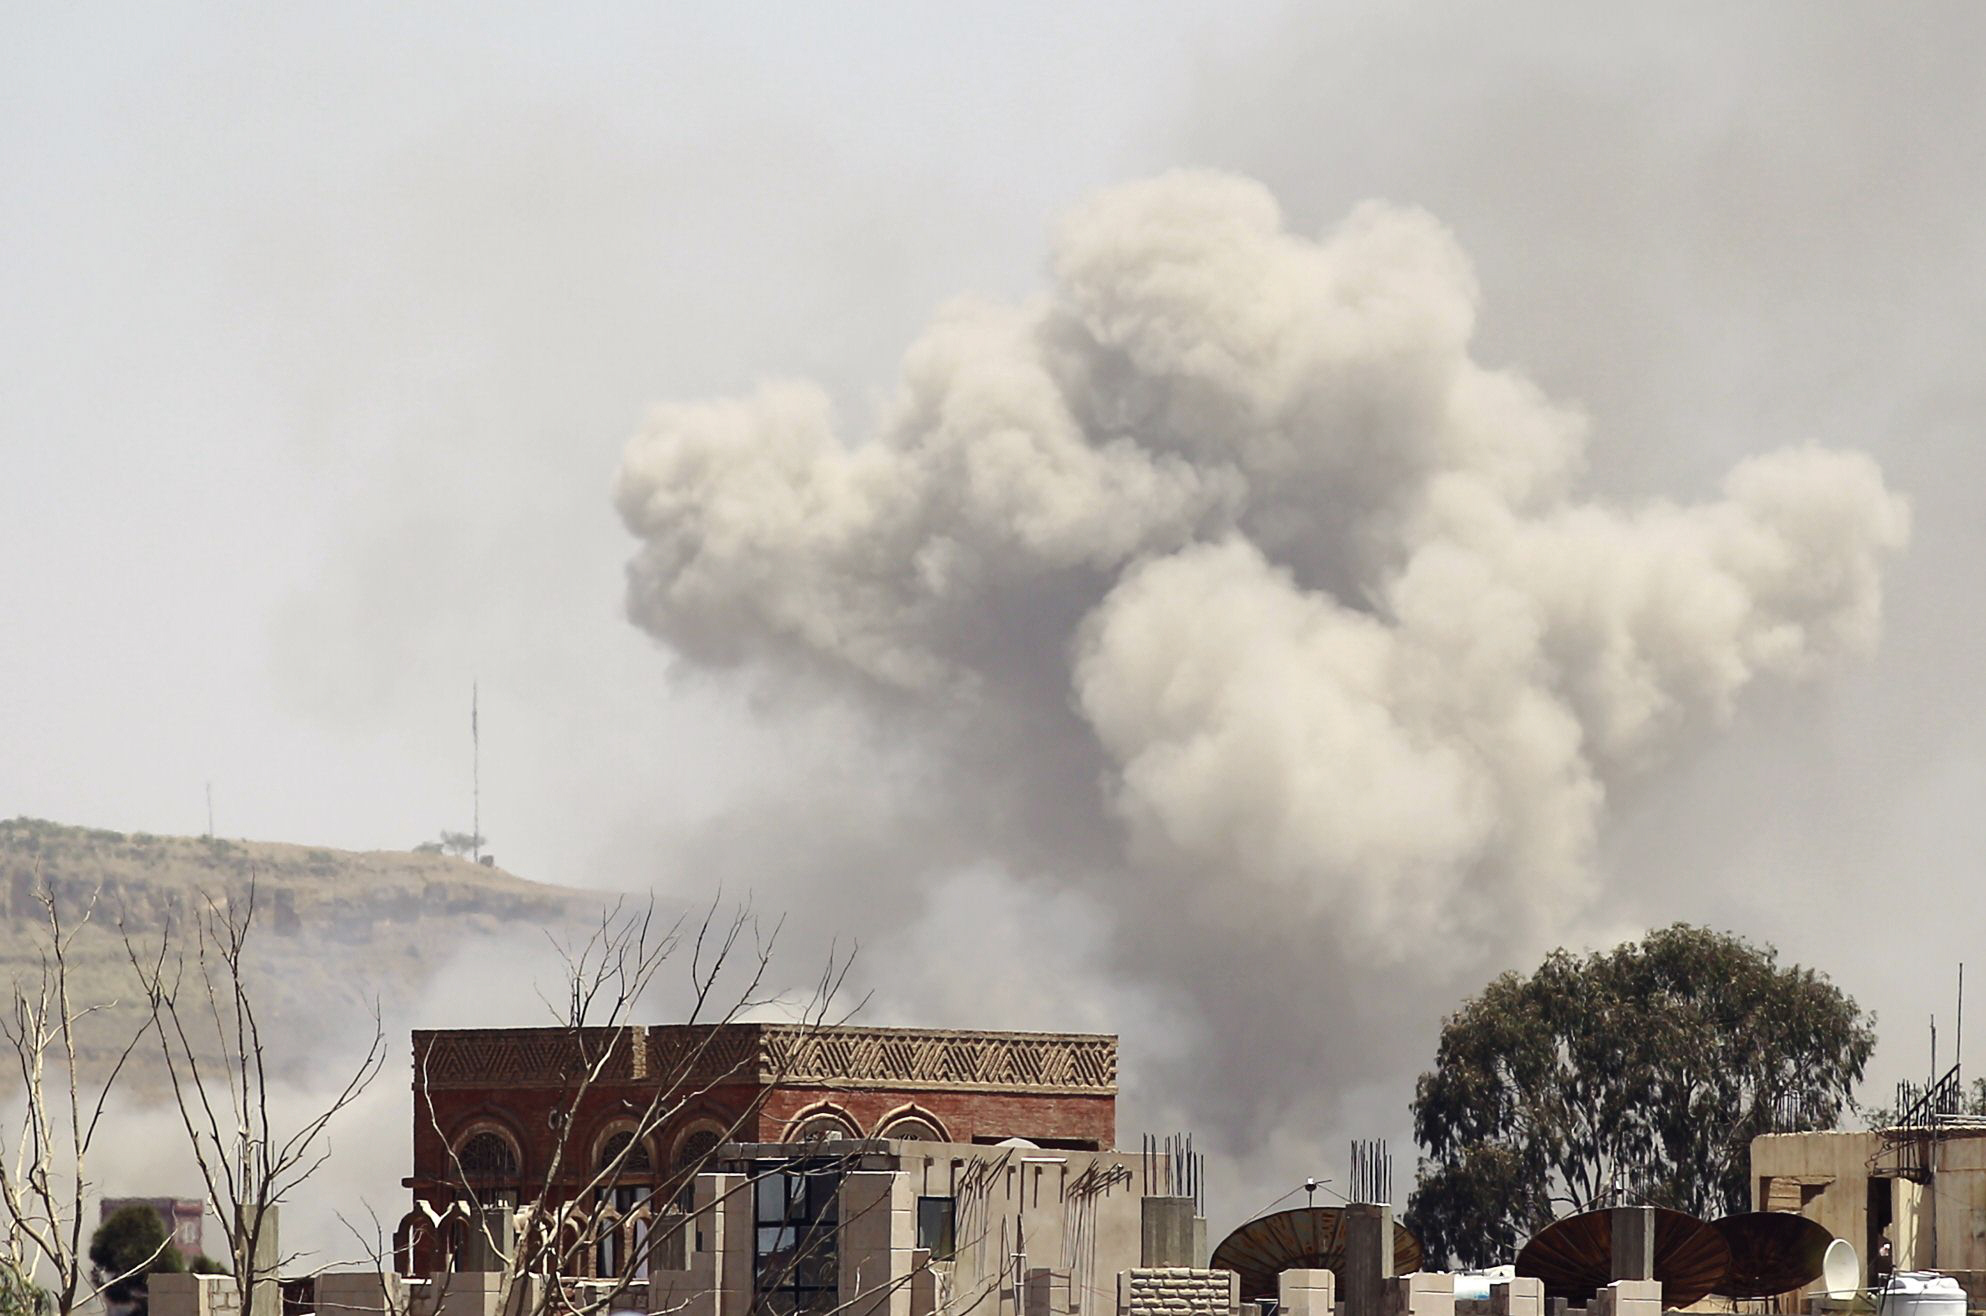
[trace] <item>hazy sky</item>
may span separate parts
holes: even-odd
[[[1976,72],[1986,15],[1977,5],[1590,5],[1017,5],[126,7],[9,6],[0,57],[0,745],[0,811],[129,830],[199,832],[210,780],[222,834],[399,849],[469,822],[468,688],[481,682],[484,828],[505,867],[542,880],[701,894],[716,876],[801,912],[822,935],[881,921],[867,964],[892,1021],[1123,1028],[1130,1065],[1166,1049],[1173,1008],[1258,951],[1243,933],[1133,981],[1084,969],[1120,915],[1110,894],[1014,881],[1031,860],[916,831],[918,765],[866,749],[882,731],[858,709],[795,699],[679,662],[624,618],[624,569],[634,547],[609,499],[621,451],[653,403],[742,393],[767,376],[816,379],[859,434],[933,308],[961,293],[1020,300],[1044,288],[1051,225],[1095,189],[1181,165],[1234,170],[1267,184],[1296,232],[1320,233],[1366,197],[1423,206],[1451,228],[1483,287],[1476,359],[1518,369],[1591,417],[1588,488],[1609,499],[1700,501],[1744,457],[1804,440],[1870,453],[1914,513],[1909,551],[1887,565],[1880,649],[1814,683],[1747,691],[1729,728],[1696,738],[1609,799],[1595,864],[1605,899],[1591,926],[1624,931],[1679,917],[1743,931],[1823,968],[1882,1016],[1881,1081],[1924,1069],[1924,1016],[1949,1013],[1951,972],[1975,928],[1986,821],[1977,653],[1986,634],[1986,499],[1977,432],[1986,415],[1986,92]],[[1354,1059],[1320,1046],[1331,1095],[1273,1138],[1236,1121],[1233,1154],[1339,1168],[1345,1135],[1404,1132],[1402,1106],[1451,992],[1407,1010],[1413,1031]],[[1126,1091],[1155,1117],[1220,1126],[1208,1092],[1181,1102]],[[962,925],[992,990],[947,982]],[[827,819],[835,865],[821,872],[809,831]]]

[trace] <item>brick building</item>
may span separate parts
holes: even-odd
[[[412,1188],[417,1216],[438,1220],[468,1175],[482,1200],[535,1198],[556,1152],[562,1165],[549,1194],[554,1204],[583,1189],[604,1157],[625,1144],[641,1115],[662,1094],[670,1115],[628,1158],[619,1190],[666,1187],[673,1175],[701,1164],[720,1143],[800,1144],[826,1140],[885,1139],[984,1146],[1020,1137],[1040,1149],[1107,1151],[1114,1142],[1117,1044],[1114,1036],[736,1023],[574,1031],[560,1028],[415,1031]],[[595,1062],[601,1076],[578,1098],[574,1075]]]

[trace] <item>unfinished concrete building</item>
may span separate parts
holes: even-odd
[[[1903,1125],[1883,1130],[1770,1134],[1757,1137],[1750,1146],[1754,1209],[1797,1211],[1854,1245],[1862,1266],[1861,1282],[1868,1284],[1871,1263],[1886,1236],[1891,1246],[1891,1266],[1898,1271],[1939,1271],[1958,1279],[1972,1307],[1986,1306],[1986,1123],[1975,1120]]]

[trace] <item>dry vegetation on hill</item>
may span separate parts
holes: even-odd
[[[119,923],[141,944],[155,946],[162,933],[190,930],[187,913],[205,897],[240,900],[253,881],[256,901],[256,1003],[266,1025],[323,1037],[341,1021],[365,1021],[374,998],[392,1006],[417,994],[455,948],[506,929],[549,926],[599,909],[595,893],[545,886],[454,857],[398,851],[349,852],[281,843],[127,834],[18,818],[0,823],[0,981],[40,972],[34,951],[42,912],[34,897],[37,879],[47,884],[71,920],[94,898],[98,902],[92,923],[79,939],[70,967],[77,1002],[121,1002],[88,1021],[89,1058],[100,1061],[136,1027],[134,986]],[[143,1047],[125,1081],[140,1089],[154,1089],[165,1080],[153,1047]]]

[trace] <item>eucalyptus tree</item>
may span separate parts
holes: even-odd
[[[1552,952],[1533,974],[1498,976],[1443,1023],[1434,1068],[1420,1076],[1412,1109],[1422,1157],[1407,1216],[1431,1254],[1482,1265],[1509,1259],[1533,1230],[1560,1215],[1615,1201],[1644,1201],[1708,1216],[1747,1208],[1749,1142],[1760,1133],[1835,1127],[1874,1048],[1873,1019],[1815,969],[1779,965],[1776,950],[1708,929],[1677,924],[1601,953]]]

